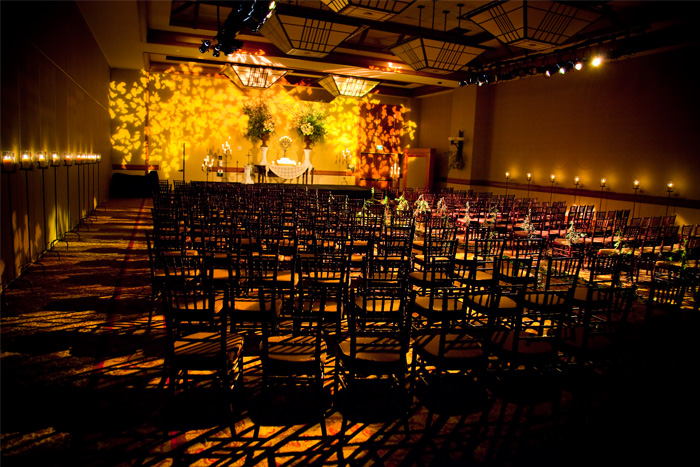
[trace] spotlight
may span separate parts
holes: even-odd
[[[596,56],[592,61],[592,65],[595,67],[597,67],[602,64],[602,57],[600,56]]]
[[[218,57],[220,56],[220,52],[219,50],[215,48],[212,52],[213,57]]]
[[[581,60],[576,60],[574,65],[574,69],[575,69],[578,71],[582,70],[584,66],[585,59]]]
[[[211,44],[211,41],[207,39],[203,40],[202,39],[202,44],[199,49],[199,50],[201,53],[205,53],[208,51]]]

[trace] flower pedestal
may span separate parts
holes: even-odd
[[[311,150],[310,148],[306,148],[302,151],[304,151],[304,157],[305,157],[302,165],[309,167],[312,167],[310,160],[310,154]]]
[[[244,178],[243,183],[246,184],[254,184],[254,181],[252,177],[254,167],[252,164],[248,164],[244,166]]]
[[[266,158],[266,154],[268,150],[268,148],[266,145],[262,145],[260,149],[261,149],[261,158],[259,166],[260,165],[268,165],[267,159]]]

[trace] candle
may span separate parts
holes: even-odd
[[[23,151],[22,154],[20,162],[21,166],[21,169],[26,170],[32,169],[33,165],[33,161],[32,159],[31,152],[29,151]]]
[[[16,158],[14,152],[3,152],[2,167],[3,171],[8,172],[14,172],[16,168]]]
[[[39,168],[43,169],[48,167],[49,165],[49,160],[46,153],[42,151],[38,154],[36,163]]]

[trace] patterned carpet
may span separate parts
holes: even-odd
[[[635,305],[621,369],[607,373],[567,373],[531,388],[524,380],[500,387],[455,380],[436,388],[419,385],[407,404],[379,380],[369,380],[349,391],[331,394],[333,358],[329,362],[324,398],[301,387],[278,386],[267,393],[260,392],[260,364],[253,351],[245,359],[244,383],[228,401],[217,386],[200,385],[169,398],[162,377],[164,333],[162,316],[156,315],[148,328],[150,281],[144,232],[151,228],[150,199],[109,200],[82,225],[9,286],[2,298],[0,355],[1,383],[1,452],[3,465],[84,466],[257,465],[461,465],[538,466],[629,465],[640,461],[678,464],[691,451],[698,414],[694,374],[698,367],[698,318],[689,309],[674,317],[660,315],[644,324],[642,299]]]

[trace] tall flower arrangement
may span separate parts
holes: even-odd
[[[259,101],[246,104],[243,108],[244,114],[248,116],[248,124],[244,137],[254,143],[265,139],[275,132],[275,125],[272,117],[272,113],[267,104],[263,101]]]
[[[327,116],[326,112],[315,106],[305,106],[296,112],[294,116],[292,126],[302,138],[307,139],[312,144],[323,143],[327,134],[326,121]]]

